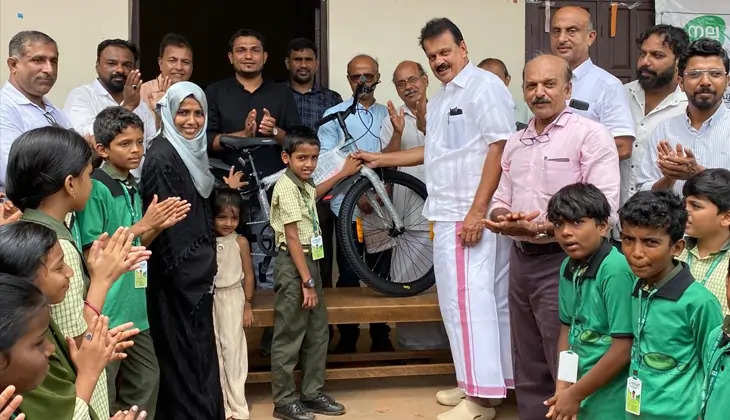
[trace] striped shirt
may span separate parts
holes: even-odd
[[[720,251],[708,255],[704,257],[700,257],[696,243],[696,239],[692,238],[687,238],[687,245],[678,258],[681,261],[688,263],[691,273],[695,280],[701,283],[711,292],[716,296],[721,303],[723,314],[730,314],[728,307],[726,291],[728,267],[730,263],[730,241],[726,242]]]
[[[644,145],[643,158],[637,179],[639,190],[650,190],[654,184],[663,176],[657,164],[658,153],[657,146],[661,140],[667,140],[675,151],[677,143],[692,151],[699,165],[708,168],[721,168],[730,169],[730,110],[723,106],[719,106],[715,113],[702,124],[699,130],[693,128],[686,112],[661,122],[656,128],[650,138]],[[673,191],[680,196],[685,181],[679,180],[674,183]]]

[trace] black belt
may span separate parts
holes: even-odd
[[[515,241],[514,243],[516,248],[524,254],[529,256],[544,255],[549,254],[560,253],[564,252],[563,250],[557,242],[553,242],[541,244],[533,243],[525,241]]]

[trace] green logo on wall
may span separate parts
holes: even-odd
[[[723,43],[726,37],[725,31],[726,27],[724,19],[718,16],[712,15],[707,15],[694,18],[687,23],[684,28],[688,34],[691,42],[702,37],[716,40]]]

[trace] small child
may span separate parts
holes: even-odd
[[[633,275],[625,258],[606,238],[610,229],[609,218],[611,214],[610,205],[601,191],[592,184],[577,183],[562,188],[549,200],[547,217],[554,224],[556,239],[568,256],[562,264],[559,281],[559,316],[562,324],[558,344],[560,358],[555,395],[544,403],[550,407],[546,418],[555,418],[612,419],[623,410],[623,396],[627,375],[627,370],[633,338],[631,316],[631,293],[633,285]]]
[[[328,415],[344,415],[345,408],[323,392],[328,341],[327,311],[323,300],[321,280],[319,276],[318,260],[322,258],[324,253],[316,208],[316,199],[330,189],[341,179],[356,173],[362,164],[350,156],[339,173],[315,187],[311,177],[316,167],[321,145],[312,129],[304,127],[294,127],[288,132],[282,153],[282,161],[289,167],[275,185],[272,198],[271,213],[271,225],[275,232],[275,241],[278,251],[274,267],[274,331],[271,356],[272,389],[274,404],[273,418],[289,420],[313,420],[312,412]],[[301,398],[297,398],[293,371],[301,356],[302,373]]]
[[[718,327],[711,332],[704,351],[703,364],[705,375],[702,410],[700,418],[704,420],[718,420],[726,418],[730,412],[730,315],[726,314],[723,325]],[[730,270],[726,274],[726,304],[730,304]]]
[[[143,216],[142,201],[137,184],[130,172],[138,168],[144,153],[143,137],[144,133],[143,123],[137,115],[121,106],[104,108],[93,121],[97,155],[103,160],[101,167],[93,171],[91,193],[84,209],[77,213],[77,221],[80,233],[81,244],[86,255],[96,238],[105,232],[111,234],[121,227],[128,228],[135,235],[134,245],[147,245],[163,230],[173,225],[186,216],[190,205],[174,196],[157,204],[155,199]],[[110,407],[112,412],[134,405],[142,407],[149,412],[148,418],[152,420],[155,414],[159,379],[159,369],[149,329],[146,299],[147,276],[146,263],[140,269],[124,273],[110,288],[100,312],[110,318],[110,327],[114,328],[130,321],[141,331],[135,338],[135,345],[127,351],[128,357],[124,360],[111,363],[106,370],[109,386]]]
[[[686,228],[687,246],[678,259],[687,263],[694,278],[701,283],[717,297],[721,304],[724,314],[730,313],[725,298],[726,294],[725,277],[730,261],[730,212],[730,170],[718,168],[704,170],[686,181],[683,187],[683,193],[688,214],[688,219]]]
[[[701,407],[701,394],[704,375],[702,368],[708,361],[702,358],[709,339],[709,333],[722,323],[721,309],[717,298],[693,278],[687,265],[675,260],[684,247],[683,236],[687,220],[687,212],[681,199],[669,191],[642,191],[630,198],[619,212],[622,230],[622,250],[637,279],[632,294],[632,315],[634,340],[625,396],[627,419],[685,420],[697,418]]]
[[[254,272],[249,243],[246,238],[236,233],[242,201],[239,193],[232,189],[216,190],[213,204],[217,251],[217,273],[215,279],[215,289],[213,307],[213,319],[226,419],[233,420],[249,419],[249,412],[244,391],[248,368],[247,345],[243,327],[250,327],[253,322],[252,306],[255,284]]]

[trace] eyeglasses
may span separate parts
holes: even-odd
[[[703,74],[707,74],[712,79],[720,79],[726,76],[728,73],[721,69],[714,69],[700,70],[694,69],[696,70],[686,70],[684,73],[684,77],[688,79],[695,80],[702,78]]]
[[[422,76],[412,76],[408,78],[408,79],[395,81],[394,83],[397,89],[402,89],[408,86],[406,85],[412,84],[416,84]]]
[[[365,73],[363,74],[348,74],[348,79],[352,82],[359,82],[362,76],[363,77],[364,77],[366,82],[371,83],[369,82],[373,82],[375,78],[375,74],[369,73]]]
[[[43,115],[50,125],[54,127],[59,127],[59,125],[55,119],[50,112],[45,112]]]
[[[526,146],[531,146],[537,143],[546,143],[550,141],[549,132],[544,133],[533,137],[524,137],[524,134],[528,131],[525,128],[522,135],[519,140],[523,144]]]

